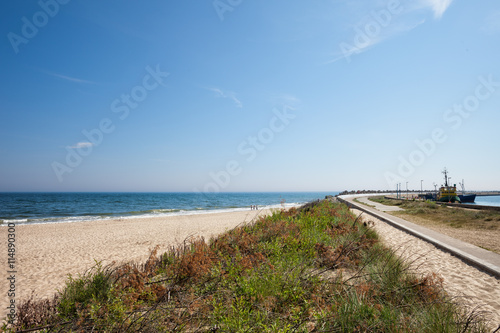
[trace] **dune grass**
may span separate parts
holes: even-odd
[[[382,245],[374,231],[358,221],[345,205],[324,201],[297,209],[279,212],[234,229],[208,241],[198,238],[186,240],[181,247],[173,247],[167,252],[158,256],[154,250],[149,260],[142,265],[125,265],[118,267],[103,267],[99,265],[84,274],[68,279],[66,287],[52,300],[26,302],[18,309],[19,317],[15,326],[3,329],[20,331],[41,326],[41,331],[116,332],[134,331],[149,332],[423,332],[486,332],[485,327],[477,313],[468,311],[453,303],[443,290],[441,278],[433,273],[423,277],[412,270],[409,263],[401,261],[393,252]]]

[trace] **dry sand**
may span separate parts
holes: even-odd
[[[371,216],[363,215],[363,220],[374,222],[374,228],[386,245],[396,250],[397,254],[402,257],[413,263],[413,267],[423,274],[434,272],[440,275],[444,280],[444,287],[448,294],[453,297],[458,301],[469,307],[476,308],[480,311],[484,311],[484,316],[489,320],[492,330],[500,326],[500,280],[469,265],[456,257],[437,248],[433,245],[395,228],[384,222]],[[351,210],[358,216],[361,211],[355,209]]]
[[[85,271],[95,265],[95,260],[101,261],[105,265],[114,262],[143,262],[148,258],[151,251],[155,246],[160,245],[159,253],[165,252],[169,246],[179,244],[191,236],[202,236],[207,239],[237,226],[242,223],[250,221],[259,215],[270,214],[269,210],[249,210],[240,212],[220,213],[164,217],[127,219],[85,222],[26,225],[16,226],[16,242],[17,270],[15,286],[16,290],[16,302],[27,298],[34,292],[38,298],[49,297],[64,286],[68,274],[76,275]],[[1,309],[0,316],[4,319],[8,302],[7,260],[6,251],[2,255],[4,266],[0,268],[0,305]],[[7,250],[7,227],[0,227],[1,248]]]
[[[179,244],[190,236],[203,236],[207,238],[237,226],[269,211],[248,211],[241,212],[206,214],[183,216],[70,223],[16,226],[17,264],[16,301],[29,297],[33,291],[40,297],[50,297],[59,288],[63,287],[68,273],[75,275],[83,272],[95,264],[94,260],[99,260],[106,265],[114,261],[118,263],[128,261],[143,262],[149,256],[150,250],[159,245],[161,251],[165,251],[169,246]],[[376,230],[387,245],[394,247],[401,256],[411,258],[422,272],[435,272],[443,276],[445,288],[450,295],[465,297],[459,299],[468,304],[481,305],[480,310],[487,311],[493,328],[500,324],[500,281],[495,278],[472,267],[427,243],[372,217],[364,217],[373,222]],[[0,293],[0,307],[6,309],[7,301],[6,265],[0,271]],[[3,226],[0,230],[1,248],[6,249],[7,229]],[[2,310],[2,318],[7,311]]]

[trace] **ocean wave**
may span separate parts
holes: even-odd
[[[120,214],[116,214],[119,215],[125,215],[123,216],[130,215],[135,215],[154,214],[158,214],[167,213],[178,212],[182,210],[180,209],[150,209],[152,210],[137,211],[133,211]]]
[[[6,218],[0,219],[0,226],[7,226],[8,223],[14,223],[18,225],[45,224],[64,223],[70,223],[120,219],[124,220],[159,217],[196,215],[204,214],[225,213],[251,210],[249,206],[241,206],[232,205],[224,207],[217,206],[207,207],[194,207],[190,209],[153,209],[111,213],[113,212],[93,213],[83,213],[77,216],[71,216],[31,217],[17,216],[13,218]],[[302,205],[304,203],[295,202],[290,203],[267,205],[258,205],[258,209],[278,209],[294,207]]]

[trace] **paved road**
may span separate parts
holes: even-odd
[[[417,237],[431,243],[437,247],[450,253],[470,264],[500,279],[500,254],[485,250],[473,245],[450,237],[424,227],[385,213],[384,211],[389,211],[389,206],[382,205],[377,203],[378,209],[371,207],[365,205],[354,201],[355,197],[359,202],[366,202],[371,205],[377,204],[368,200],[367,196],[341,196],[337,198],[351,207],[354,207],[380,219],[391,225]]]
[[[369,200],[369,197],[359,197],[355,199],[359,200],[357,201],[364,203],[368,205],[375,206],[374,208],[380,211],[386,212],[389,211],[399,211],[404,210],[397,206],[391,206],[385,205]]]

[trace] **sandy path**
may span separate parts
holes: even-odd
[[[38,297],[48,297],[53,295],[58,288],[62,288],[69,273],[74,276],[94,266],[96,259],[104,264],[136,261],[143,262],[148,258],[150,252],[156,245],[160,245],[160,253],[165,251],[169,246],[179,244],[189,236],[203,236],[207,239],[212,236],[233,228],[242,223],[251,221],[258,215],[269,214],[270,210],[258,211],[249,210],[240,212],[204,214],[166,217],[129,219],[71,223],[24,225],[15,226],[17,267],[15,287],[16,291],[16,302],[26,298],[34,291]],[[0,316],[4,318],[9,299],[7,293],[9,286],[7,279],[7,250],[1,254],[0,279]],[[7,249],[7,227],[0,227],[0,249]]]
[[[402,257],[414,262],[414,267],[418,267],[418,270],[423,273],[427,273],[434,272],[440,275],[444,280],[444,285],[445,289],[451,296],[458,297],[457,299],[467,305],[473,307],[480,306],[479,311],[485,311],[485,317],[490,320],[491,328],[494,329],[500,325],[500,280],[477,269],[465,263],[461,260],[448,253],[442,251],[430,244],[395,228],[384,222],[371,216],[363,215],[363,220],[374,222],[374,228],[386,244],[395,250]],[[361,211],[355,209],[351,210],[358,216]]]

